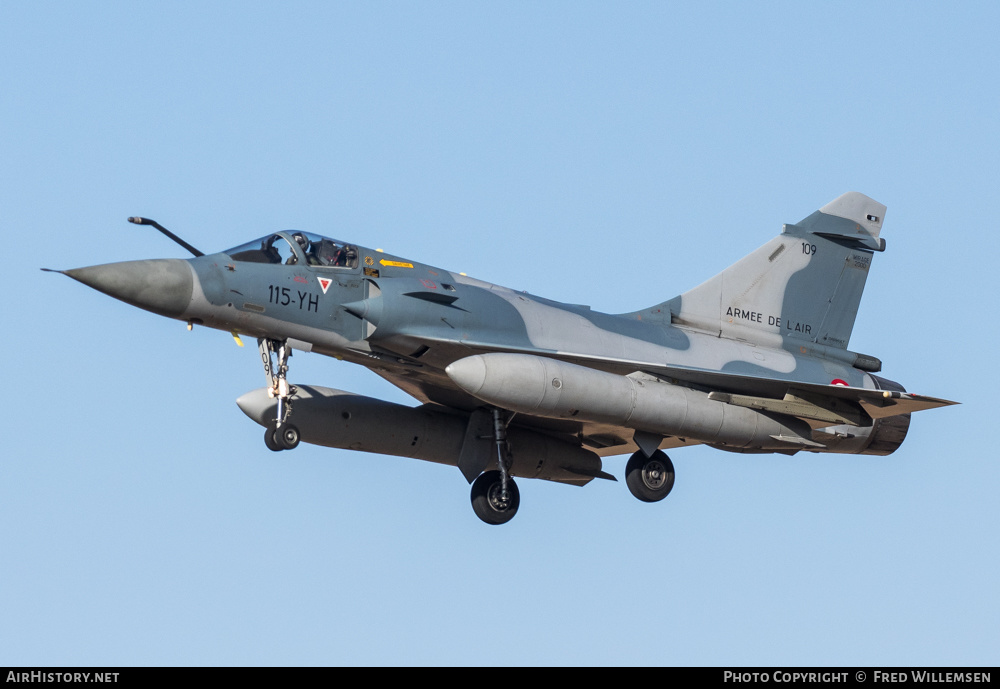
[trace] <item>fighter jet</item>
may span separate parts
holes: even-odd
[[[889,455],[903,444],[913,412],[955,403],[906,392],[900,384],[879,376],[881,360],[847,349],[873,256],[886,248],[880,233],[887,207],[852,191],[827,204],[706,282],[673,298],[636,311],[612,315],[492,284],[406,257],[303,231],[280,231],[208,256],[149,219],[129,218],[133,223],[152,225],[189,250],[195,258],[130,261],[61,271],[75,280],[125,302],[160,315],[258,340],[267,386],[240,396],[237,405],[264,429],[264,443],[271,451],[288,451],[301,443],[406,457],[456,466],[471,485],[472,510],[487,524],[506,524],[518,510],[520,500],[515,478],[535,478],[581,487],[595,479],[616,480],[604,467],[603,459],[626,454],[625,483],[636,499],[651,503],[665,499],[674,485],[675,469],[665,450],[700,444],[738,453],[837,453]],[[415,408],[288,379],[291,351],[313,352],[365,366],[421,402]]]

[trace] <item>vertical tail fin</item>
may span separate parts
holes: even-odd
[[[874,251],[884,251],[885,242],[879,237],[886,207],[863,194],[848,192],[797,223],[785,225],[779,236],[699,286],[661,305],[662,312],[669,306],[672,322],[715,332],[722,336],[762,343],[777,343],[779,338],[808,342],[846,349],[849,341]]]

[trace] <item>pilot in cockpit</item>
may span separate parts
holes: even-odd
[[[332,241],[327,239],[322,239],[319,246],[315,252],[318,253],[317,264],[332,267],[341,266],[345,265],[345,257],[342,248]]]

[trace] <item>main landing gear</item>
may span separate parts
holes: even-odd
[[[493,438],[496,444],[498,470],[487,471],[479,476],[472,485],[471,496],[472,507],[476,515],[487,524],[497,525],[506,523],[514,517],[519,507],[519,491],[513,479],[509,474],[509,466],[506,428],[513,416],[504,421],[500,409],[493,409]]]
[[[481,520],[488,524],[495,525],[503,524],[511,520],[516,513],[519,506],[519,491],[513,479],[507,477],[505,489],[501,471],[491,470],[480,475],[472,485],[471,498],[472,506],[475,513]]]
[[[673,486],[675,477],[674,468],[670,458],[662,451],[657,449],[647,458],[642,449],[632,455],[626,466],[626,484],[631,493],[638,499],[645,502],[656,502],[661,500],[669,494]]]
[[[268,396],[277,399],[276,418],[269,423],[265,430],[264,441],[267,448],[273,451],[290,450],[298,446],[301,438],[298,429],[287,421],[292,411],[290,399],[298,390],[287,383],[288,360],[291,355],[291,349],[287,342],[263,338],[259,338],[258,343],[268,385]],[[277,365],[273,366],[273,356],[277,357]]]

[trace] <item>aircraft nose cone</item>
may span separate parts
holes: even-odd
[[[455,384],[470,394],[475,395],[480,391],[486,382],[487,368],[485,360],[479,355],[474,355],[456,361],[447,366],[445,371]]]
[[[174,318],[180,317],[188,308],[193,294],[193,272],[188,262],[180,259],[155,259],[106,264],[62,271],[68,276],[103,293],[130,304],[157,314]]]

